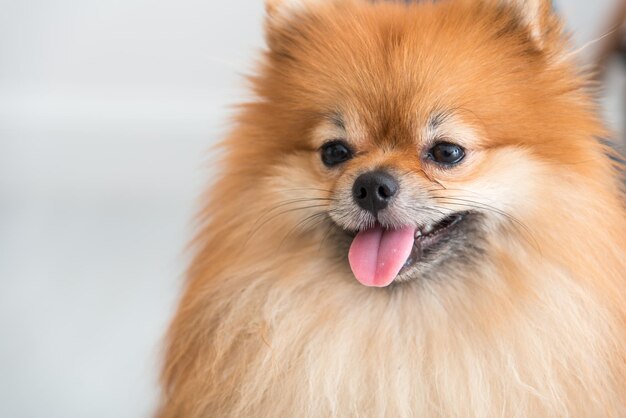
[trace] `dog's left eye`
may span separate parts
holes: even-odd
[[[322,146],[321,151],[321,157],[324,164],[329,167],[335,166],[344,162],[352,158],[353,154],[349,147],[348,147],[346,143],[340,140],[335,140],[327,143]]]

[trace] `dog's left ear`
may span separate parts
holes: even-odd
[[[543,49],[552,36],[559,30],[559,20],[554,12],[552,0],[490,0],[496,2],[501,7],[508,7],[517,13],[521,22],[527,29],[532,40],[539,49]]]

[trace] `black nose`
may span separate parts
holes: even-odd
[[[376,216],[379,211],[385,209],[392,198],[398,192],[399,186],[395,178],[385,171],[377,170],[362,174],[355,181],[353,187],[353,196],[356,203],[362,208],[370,212]]]

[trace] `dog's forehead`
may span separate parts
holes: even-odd
[[[359,149],[376,148],[395,149],[399,148],[414,149],[423,145],[431,144],[438,139],[453,140],[461,145],[468,147],[479,145],[483,141],[482,128],[476,119],[458,110],[433,110],[429,113],[423,114],[417,113],[401,116],[391,113],[375,113],[364,111],[360,112],[352,108],[343,112],[336,111],[324,115],[321,122],[317,125],[313,135],[315,145],[319,146],[330,139],[344,138]]]
[[[394,112],[389,109],[374,109],[366,107],[358,107],[353,105],[325,114],[315,131],[316,142],[324,141],[330,138],[346,138],[353,144],[362,149],[374,146],[383,146],[407,144],[412,144],[420,138],[420,134],[430,123],[427,118],[421,118],[417,115],[410,115],[405,112]]]

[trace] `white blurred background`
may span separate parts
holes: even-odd
[[[226,132],[230,106],[246,95],[242,76],[253,68],[256,53],[262,46],[263,0],[0,0],[0,418],[148,417],[153,412],[158,392],[157,383],[160,342],[179,295],[186,258],[185,246],[192,232],[192,217],[201,188],[211,176],[211,145]],[[602,35],[615,0],[562,0],[556,4],[567,19],[578,47]],[[626,84],[617,61],[612,64],[605,102],[607,118],[615,129],[623,128],[622,102]],[[582,62],[591,62],[597,43],[581,52]]]

